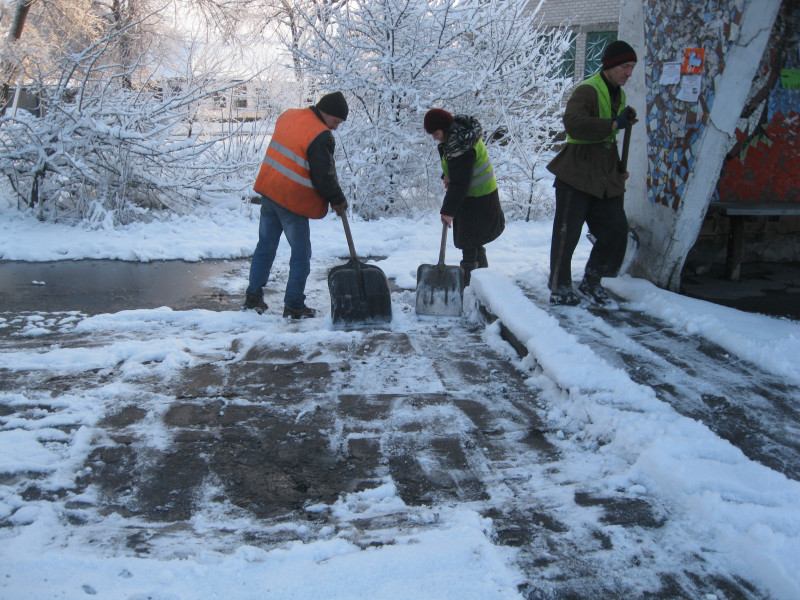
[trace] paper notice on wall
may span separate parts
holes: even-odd
[[[667,62],[663,64],[662,73],[659,82],[662,85],[676,84],[680,83],[681,71],[681,63],[677,61],[673,62]]]
[[[685,75],[681,78],[680,87],[677,95],[677,99],[688,102],[697,102],[699,98],[701,86],[701,75]]]

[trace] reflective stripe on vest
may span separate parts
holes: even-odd
[[[268,155],[270,154],[265,154],[264,163],[271,166],[298,183],[307,187],[314,187],[309,177],[304,177],[285,167],[280,163]],[[307,160],[273,139],[270,143],[269,147],[291,160],[307,171],[310,167]]]
[[[598,115],[600,118],[609,119],[613,118],[609,91],[607,85],[601,76],[601,71],[594,75],[583,82],[579,85],[588,85],[592,87],[596,90],[598,98]],[[619,130],[614,130],[609,136],[602,140],[597,140],[593,141],[576,139],[567,134],[567,142],[575,144],[593,144],[604,143],[608,145],[615,143],[617,134]],[[626,107],[626,99],[624,91],[620,87],[621,101],[618,114]]]
[[[476,152],[476,160],[472,170],[470,185],[466,195],[470,197],[476,197],[485,195],[490,193],[497,189],[497,183],[493,171],[493,167],[489,159],[487,150],[483,141],[479,140],[473,147]],[[445,181],[449,182],[449,171],[446,159],[442,156],[442,166],[445,177]]]
[[[328,128],[311,109],[290,109],[279,116],[253,189],[298,214],[311,218],[322,218],[328,213],[328,203],[313,185],[307,158],[307,148],[316,137]]]

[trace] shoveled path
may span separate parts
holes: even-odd
[[[560,479],[564,458],[548,440],[550,435],[539,416],[542,394],[510,346],[501,344],[495,328],[464,320],[420,320],[405,331],[371,331],[320,347],[286,337],[275,341],[237,334],[218,346],[201,345],[202,333],[162,324],[130,334],[122,330],[100,336],[58,330],[58,321],[85,317],[42,312],[35,317],[54,320],[53,333],[33,338],[16,337],[34,313],[7,313],[0,334],[0,349],[44,350],[53,346],[99,348],[135,338],[185,344],[191,360],[167,381],[147,369],[102,368],[77,373],[66,370],[6,370],[0,374],[0,390],[25,390],[30,405],[0,406],[2,421],[20,426],[44,412],[60,410],[58,398],[91,397],[97,389],[110,386],[125,391],[105,402],[92,433],[92,450],[74,485],[53,490],[43,475],[1,480],[24,498],[58,504],[73,533],[87,543],[126,548],[140,556],[159,555],[166,539],[185,538],[187,548],[199,543],[226,551],[246,542],[268,548],[295,539],[310,540],[343,536],[365,547],[392,543],[392,531],[436,527],[435,506],[462,503],[493,519],[495,542],[517,548],[520,567],[528,581],[519,590],[528,599],[677,598],[762,598],[754,587],[731,573],[716,573],[702,558],[703,548],[681,545],[687,534],[655,497],[597,494],[578,483]],[[683,413],[714,423],[733,440],[754,420],[782,409],[781,394],[795,391],[767,388],[775,394],[759,414],[744,412],[731,398],[736,387],[714,394],[688,365],[702,358],[712,368],[725,360],[724,354],[689,338],[697,353],[685,363],[659,349],[658,337],[672,335],[652,322],[636,322],[623,312],[605,319],[563,317],[564,327],[580,331],[597,352],[648,379]],[[344,521],[328,508],[344,494],[373,487],[388,480],[395,482],[407,509],[391,514]],[[757,433],[781,449],[760,457],[757,443],[751,444],[753,457],[796,477],[797,448],[783,431],[769,433],[764,426]],[[206,511],[256,518],[248,529],[195,532],[192,518]],[[410,292],[395,292],[395,310],[414,312]],[[81,494],[91,487],[100,491],[97,503],[87,503]],[[65,435],[78,436],[79,424],[63,421]],[[123,516],[125,526],[109,526],[108,515]],[[317,306],[322,303],[324,283],[316,282]]]

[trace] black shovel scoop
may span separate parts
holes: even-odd
[[[434,265],[427,264],[419,265],[417,273],[416,304],[416,313],[420,315],[441,316],[459,316],[463,308],[464,272],[460,266],[448,266],[444,264],[447,235],[447,223],[443,221],[443,227],[440,251],[438,264]]]
[[[346,264],[332,268],[328,273],[328,283],[331,302],[331,313],[334,328],[359,328],[390,323],[392,318],[391,305],[391,297],[387,278],[381,269],[376,266],[363,263],[358,260],[355,250],[346,214],[341,214],[351,258]]]

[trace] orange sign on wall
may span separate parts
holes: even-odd
[[[685,57],[681,69],[681,73],[697,75],[702,73],[702,67],[704,60],[705,51],[701,48],[687,48],[685,51]]]

